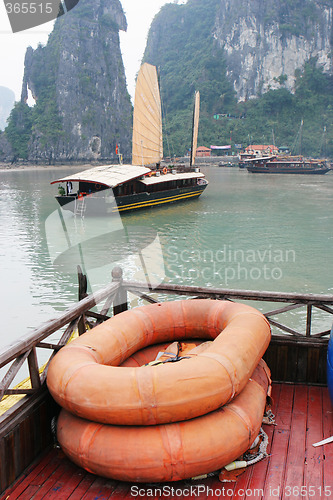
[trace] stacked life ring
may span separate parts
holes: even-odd
[[[91,330],[61,349],[49,365],[47,383],[51,394],[63,408],[58,421],[58,440],[65,454],[76,463],[90,472],[109,478],[126,481],[147,482],[177,481],[220,469],[246,451],[257,437],[261,425],[270,384],[269,369],[261,359],[270,341],[270,325],[263,315],[251,307],[226,301],[200,299],[169,302],[139,307],[119,314]],[[146,363],[156,356],[156,351],[166,351],[159,344],[192,339],[200,346],[191,345],[173,362]]]

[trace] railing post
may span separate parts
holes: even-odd
[[[311,330],[312,312],[312,304],[308,304],[307,307],[307,314],[306,331],[306,336],[309,337],[311,336]]]
[[[78,278],[78,300],[80,301],[86,297],[87,297],[87,276],[83,273],[80,265],[77,266]],[[78,331],[79,335],[81,335],[86,332],[86,324],[85,326],[86,319],[84,314],[82,314],[79,320],[78,325]]]
[[[128,309],[127,298],[127,293],[126,289],[122,286],[123,278],[123,272],[121,268],[119,267],[115,267],[112,271],[112,281],[115,282],[119,282],[120,286],[116,295],[114,299],[114,304],[113,311],[114,315],[118,314]]]
[[[41,387],[41,383],[37,358],[36,348],[34,346],[30,352],[28,358],[28,363],[31,382],[31,387],[34,388],[39,388]]]
[[[81,268],[79,264],[77,267],[78,277],[78,299],[79,301],[86,297],[87,295],[87,276],[84,274],[83,273]]]

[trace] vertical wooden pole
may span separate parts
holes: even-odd
[[[77,266],[78,278],[78,299],[79,301],[83,299],[87,296],[87,276],[83,274],[82,270],[80,265]],[[86,328],[85,323],[86,323],[84,314],[83,313],[79,320],[78,325],[78,329],[79,335],[81,335],[86,332]]]
[[[28,363],[31,382],[32,389],[33,388],[40,388],[41,386],[38,363],[37,358],[36,348],[34,347],[30,352],[28,358]]]
[[[79,320],[78,325],[78,332],[80,336],[86,332],[85,320],[85,316],[86,315],[82,314]]]
[[[86,297],[87,295],[87,276],[83,274],[83,273],[81,268],[79,264],[77,267],[78,277],[78,287],[79,285],[78,294],[78,299],[79,301]]]
[[[312,312],[312,306],[313,305],[309,304],[307,306],[307,315],[306,332],[306,336],[309,337],[311,336],[311,330]]]
[[[112,279],[113,283],[118,281],[120,285],[119,289],[115,297],[113,311],[114,315],[118,314],[128,309],[127,298],[127,290],[122,286],[123,278],[123,272],[121,268],[119,267],[115,267],[112,271]]]

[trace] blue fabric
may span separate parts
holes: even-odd
[[[328,346],[327,361],[327,379],[330,397],[333,406],[333,326],[332,328],[330,338]]]

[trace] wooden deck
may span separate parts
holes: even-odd
[[[111,498],[190,498],[211,499],[224,498],[241,500],[254,499],[327,498],[333,498],[333,443],[315,448],[312,444],[333,435],[333,408],[329,400],[328,391],[326,387],[285,384],[273,384],[273,409],[276,419],[276,426],[265,425],[264,429],[269,437],[268,458],[247,469],[238,479],[236,483],[220,482],[216,477],[203,480],[172,483],[161,485],[146,485],[122,483],[97,477],[81,469],[70,462],[60,450],[52,449],[45,454],[20,477],[13,486],[3,493],[0,500],[7,499],[11,500],[52,499],[61,500],[70,499],[105,500]]]

